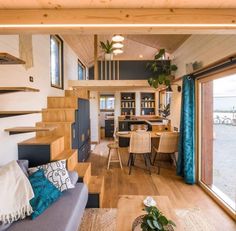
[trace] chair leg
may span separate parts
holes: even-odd
[[[177,167],[177,162],[175,153],[171,154],[173,155],[173,158],[175,166]]]
[[[160,166],[159,165],[157,166],[158,170],[157,174],[160,175]]]
[[[119,161],[121,169],[123,169],[122,162],[120,154],[119,149],[115,149],[117,150],[117,154]]]
[[[108,159],[107,170],[108,170],[110,166],[111,156],[111,149],[109,147]]]
[[[157,152],[155,152],[154,157],[152,163],[153,167],[157,156]]]
[[[150,154],[145,154],[146,156],[146,160],[147,168],[148,170],[150,175],[151,175],[151,171],[150,167],[151,163],[150,158]]]
[[[132,166],[134,166],[135,158],[136,158],[136,154],[132,154]]]
[[[131,174],[132,166],[133,159],[133,155],[134,154],[130,153],[129,167],[129,176]]]
[[[129,166],[131,161],[131,152],[129,155],[128,163],[127,161],[127,166]]]

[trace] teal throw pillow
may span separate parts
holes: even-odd
[[[30,200],[30,203],[32,207],[34,212],[31,214],[31,218],[34,219],[41,214],[54,202],[61,196],[61,192],[45,177],[44,173],[45,172],[41,169],[33,173],[30,177],[29,175],[29,180],[33,189],[35,196],[34,198]]]

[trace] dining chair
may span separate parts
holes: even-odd
[[[176,164],[176,158],[175,153],[178,152],[178,145],[179,133],[177,132],[164,132],[160,134],[160,139],[158,147],[153,147],[154,151],[154,156],[152,164],[153,166],[155,162],[158,155],[160,157],[158,161],[157,160],[158,174],[160,174],[161,162],[163,162],[164,161],[160,159],[163,155],[167,155],[171,158],[169,158],[171,161],[171,164],[174,159],[175,166]],[[173,159],[172,158],[173,155]],[[166,163],[166,160],[165,161]]]
[[[145,163],[145,165],[151,175],[150,164],[151,166],[151,133],[144,130],[141,131],[137,131],[131,132],[130,142],[129,151],[129,158],[128,162],[129,170],[129,175],[131,174],[132,166],[134,166],[135,159],[136,155],[143,155]]]
[[[107,169],[111,168],[110,167],[110,164],[113,163],[117,163],[117,161],[120,165],[121,170],[123,168],[122,163],[122,162],[119,150],[119,144],[117,136],[116,135],[117,129],[118,128],[114,129],[114,135],[113,133],[114,141],[109,143],[107,146],[109,150],[108,154],[108,158]],[[113,158],[112,160],[112,150],[114,150],[116,152],[117,156],[117,158]]]

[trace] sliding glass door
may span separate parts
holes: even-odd
[[[204,187],[221,203],[234,212],[236,209],[236,70],[223,73],[213,76],[209,76],[198,80],[198,120],[197,124],[198,132],[199,168],[199,178],[200,184]]]

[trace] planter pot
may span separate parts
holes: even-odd
[[[113,53],[105,53],[105,60],[108,61],[113,60]]]
[[[144,217],[146,216],[144,215],[140,215],[142,216],[137,217],[134,221],[132,225],[132,231],[142,231],[141,225]],[[173,227],[171,225],[167,225],[169,226],[164,227],[166,231],[174,231]]]

